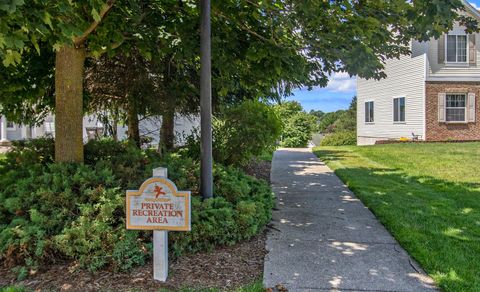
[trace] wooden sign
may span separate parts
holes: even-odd
[[[153,230],[153,279],[165,282],[168,276],[168,231],[191,231],[191,200],[189,191],[178,191],[176,185],[167,178],[167,168],[157,168],[153,170],[153,177],[146,180],[140,187],[138,191],[130,190],[126,192],[126,213],[127,229],[146,230]]]
[[[184,191],[178,191],[174,183],[165,177],[154,177],[147,180],[143,183],[138,191],[131,190],[127,191],[126,203],[127,217],[127,229],[150,230],[190,231],[191,227],[190,209],[191,205],[190,198],[190,192]]]

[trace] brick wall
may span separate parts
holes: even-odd
[[[480,140],[480,82],[426,82],[426,137],[427,141],[468,140]],[[460,124],[456,124],[442,123],[438,122],[438,93],[442,93],[440,92],[475,93],[476,95],[476,123]]]

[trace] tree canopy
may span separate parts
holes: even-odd
[[[1,93],[2,112],[6,112],[15,120],[36,120],[26,118],[55,108],[57,148],[62,149],[57,155],[67,161],[82,161],[81,121],[83,105],[84,61],[90,57],[99,58],[103,53],[111,57],[120,54],[128,56],[134,49],[144,58],[159,65],[166,84],[174,84],[165,88],[168,103],[176,110],[194,104],[198,91],[196,82],[199,63],[199,6],[195,0],[173,1],[169,0],[141,1],[111,0],[54,1],[42,0],[31,1],[7,0],[0,3],[0,59],[7,70],[2,73],[2,84],[10,84]],[[213,90],[215,104],[234,103],[244,98],[257,99],[261,98],[278,99],[299,87],[325,86],[331,73],[340,71],[366,78],[383,78],[384,60],[408,53],[411,39],[424,40],[439,36],[450,29],[455,21],[465,24],[469,31],[476,29],[477,21],[459,14],[464,8],[461,0],[327,1],[308,1],[278,0],[254,2],[230,0],[212,3],[212,48]],[[186,84],[192,90],[183,96],[180,91]],[[53,101],[53,75],[55,79],[55,105]]]

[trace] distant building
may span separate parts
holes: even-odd
[[[10,122],[2,115],[0,122],[0,145],[10,145],[11,141],[44,137],[55,137],[55,120],[53,115],[49,115],[41,125],[32,127],[27,125],[21,125]],[[199,117],[193,116],[176,116],[175,121],[174,128],[176,136],[175,142],[176,146],[185,144],[184,138],[192,133],[194,129],[199,127]],[[162,122],[160,117],[152,117],[150,118],[141,119],[139,127],[141,136],[151,138],[151,146],[157,146],[159,142],[159,134]],[[96,137],[103,136],[105,132],[104,126],[94,115],[84,116],[83,123],[83,136],[85,142]],[[118,140],[127,139],[127,127],[122,125],[117,127]]]
[[[411,138],[429,141],[467,140],[480,140],[480,123],[478,119],[480,112],[480,54],[479,49],[480,33],[466,34],[464,28],[457,23],[452,30],[437,40],[433,39],[426,42],[411,41],[411,54],[403,56],[398,59],[387,60],[385,67],[386,78],[378,81],[359,78],[357,84],[357,136],[359,145],[373,144],[377,141],[390,139]],[[466,10],[462,12],[480,21],[480,13],[467,2],[463,1]]]

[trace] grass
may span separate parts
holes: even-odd
[[[336,147],[318,147],[314,149],[315,154],[325,161],[361,200],[367,205],[407,251],[415,258],[444,291],[480,291],[480,143],[436,143],[434,144],[398,144],[358,147],[354,146]]]
[[[251,284],[242,287],[231,291],[240,292],[262,292],[266,289],[263,288],[262,280],[258,280]],[[222,290],[215,288],[197,289],[199,288],[184,288],[177,291],[182,292],[218,292],[222,291]],[[166,289],[162,289],[158,291],[161,292],[170,292],[171,290]]]
[[[253,283],[234,290],[236,292],[261,292],[265,291],[264,286],[263,288],[262,280],[258,280]],[[29,290],[22,287],[16,286],[8,286],[6,287],[0,287],[0,292],[27,292],[32,291],[34,290]],[[208,289],[188,288],[177,290],[180,292],[218,292],[222,290],[214,288]],[[173,290],[165,289],[160,289],[157,291],[162,292],[169,292]]]

